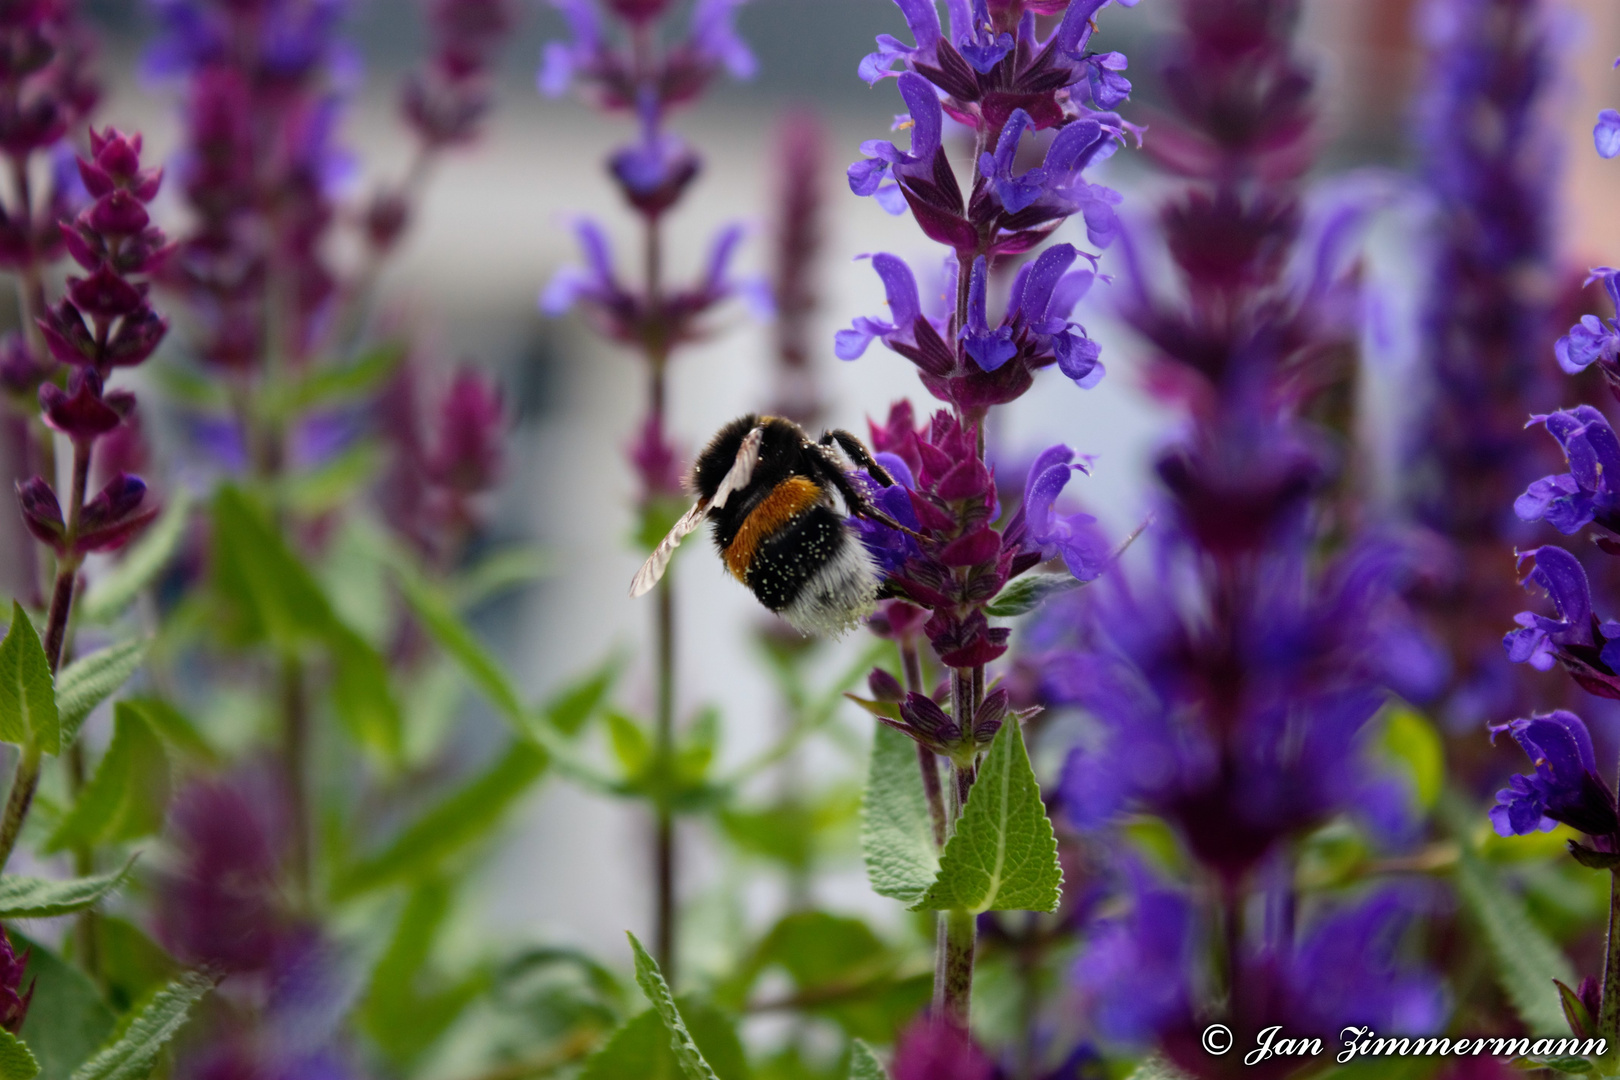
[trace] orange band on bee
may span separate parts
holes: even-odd
[[[759,544],[794,518],[816,504],[824,496],[821,487],[811,480],[801,476],[792,476],[777,485],[747,516],[723,555],[726,566],[734,578],[743,581]]]

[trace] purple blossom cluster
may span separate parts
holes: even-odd
[[[1406,498],[1416,520],[1444,541],[1432,576],[1414,596],[1448,646],[1453,668],[1442,709],[1448,728],[1474,745],[1480,724],[1529,707],[1534,688],[1501,664],[1493,630],[1517,608],[1512,582],[1484,567],[1498,565],[1503,549],[1531,542],[1534,533],[1507,511],[1510,500],[1549,463],[1541,447],[1525,447],[1522,432],[1525,415],[1550,409],[1558,396],[1547,350],[1556,335],[1551,308],[1561,277],[1555,254],[1551,197],[1559,155],[1545,114],[1557,85],[1553,15],[1539,0],[1433,0],[1421,10],[1430,60],[1415,132],[1424,186],[1435,206],[1425,251],[1429,268],[1420,318],[1419,348],[1426,388],[1406,463]],[[1453,761],[1464,764],[1476,756],[1455,745]]]
[[[157,196],[163,173],[140,168],[141,138],[110,129],[91,133],[92,156],[78,160],[82,182],[94,201],[60,227],[65,247],[87,276],[69,276],[65,296],[37,320],[54,366],[39,368],[37,389],[40,412],[47,427],[65,436],[74,448],[72,487],[65,505],[50,480],[38,474],[17,487],[27,529],[54,552],[69,582],[86,553],[118,549],[157,513],[144,505],[146,486],[140,478],[117,471],[93,497],[87,492],[95,445],[125,424],[135,408],[135,396],[127,390],[107,389],[106,382],[116,369],[137,366],[149,357],[166,334],[167,324],[148,303],[149,275],[159,272],[170,251],[162,232],[151,224],[146,206]],[[56,380],[65,371],[65,388]]]
[[[1312,160],[1312,75],[1293,51],[1300,6],[1291,0],[1185,1],[1161,67],[1166,112],[1150,114],[1148,153],[1186,184],[1160,203],[1156,229],[1124,231],[1128,274],[1121,313],[1152,350],[1149,385],[1186,408],[1189,423],[1155,463],[1161,490],[1140,575],[1117,571],[1042,610],[1026,646],[1045,704],[1081,708],[1091,721],[1062,772],[1061,803],[1070,824],[1105,845],[1124,815],[1148,813],[1168,824],[1194,867],[1195,889],[1168,890],[1122,856],[1129,916],[1093,930],[1074,975],[1090,1024],[1106,1042],[1155,1047],[1194,1076],[1216,1076],[1244,1067],[1204,1053],[1196,1038],[1215,1017],[1247,1036],[1270,1024],[1331,1035],[1352,1021],[1427,1031],[1445,1018],[1436,980],[1395,962],[1402,901],[1381,894],[1351,905],[1312,904],[1297,916],[1292,874],[1300,840],[1329,821],[1349,815],[1379,844],[1407,843],[1418,825],[1413,792],[1369,747],[1370,724],[1395,691],[1418,701],[1436,691],[1446,666],[1402,599],[1416,568],[1414,548],[1396,533],[1371,529],[1327,531],[1340,476],[1334,430],[1313,421],[1346,378],[1360,301],[1346,254],[1367,205],[1353,197],[1308,214],[1301,181]],[[1257,927],[1242,914],[1257,904],[1277,913]]]

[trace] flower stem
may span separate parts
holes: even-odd
[[[297,656],[289,654],[282,657],[279,676],[280,704],[282,724],[282,762],[289,809],[290,849],[290,870],[293,881],[303,900],[307,903],[312,877],[312,843],[307,772],[309,723],[302,662]]]
[[[1611,869],[1610,907],[1607,936],[1606,958],[1597,1035],[1607,1040],[1611,1060],[1620,1059],[1620,875]]]
[[[670,803],[674,752],[674,610],[672,584],[667,574],[659,583],[656,609],[657,701],[655,747],[658,775],[655,833],[655,955],[667,980],[674,979],[676,922],[675,899],[676,855],[673,813]]]
[[[937,1015],[955,1027],[966,1030],[969,1026],[977,921],[973,913],[963,910],[950,910],[944,916],[943,979],[936,975]]]
[[[31,806],[40,776],[41,751],[37,743],[31,740],[23,749],[15,773],[3,815],[0,819],[0,869],[4,868],[15,846],[23,824]]]

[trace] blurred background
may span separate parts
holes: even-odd
[[[547,692],[618,646],[630,657],[646,656],[647,606],[626,596],[640,557],[629,542],[635,484],[623,454],[642,406],[639,361],[605,344],[573,320],[542,317],[535,298],[559,267],[575,259],[570,218],[590,213],[628,246],[631,225],[601,170],[605,154],[632,133],[572,100],[542,100],[533,81],[542,44],[565,33],[550,5],[531,3],[507,48],[494,118],[478,147],[440,162],[403,251],[383,284],[384,317],[415,328],[447,363],[467,360],[498,374],[518,427],[493,514],[492,541],[532,539],[545,548],[545,580],[482,609],[475,622],[533,696]],[[776,129],[789,110],[811,111],[827,129],[827,211],[812,362],[827,402],[826,423],[860,431],[900,396],[928,406],[908,364],[878,349],[852,365],[832,358],[832,333],[882,304],[875,276],[857,255],[886,250],[914,259],[927,251],[911,225],[848,193],[842,174],[861,140],[881,136],[900,104],[891,83],[870,90],[854,73],[876,34],[905,32],[890,0],[755,0],[740,13],[739,30],[759,58],[759,75],[748,84],[725,83],[676,125],[705,158],[704,174],[668,228],[676,277],[698,273],[715,227],[733,219],[752,227],[741,256],[744,274],[762,274],[777,191]],[[617,956],[626,927],[644,933],[652,919],[645,865],[647,825],[641,808],[550,782],[518,814],[471,896],[481,931],[576,944]],[[1078,316],[1103,344],[1109,377],[1085,393],[1053,374],[1002,415],[989,437],[993,455],[1012,461],[1059,440],[1097,459],[1082,497],[1116,537],[1137,525],[1149,492],[1144,464],[1168,434],[1169,413],[1154,404],[1138,381],[1132,340],[1110,323],[1108,288],[1095,289]],[[1409,105],[1419,60],[1412,0],[1309,0],[1306,36],[1320,66],[1325,173],[1403,168],[1411,155]],[[681,580],[678,701],[683,715],[712,702],[725,717],[724,753],[739,760],[763,747],[776,729],[775,698],[753,654],[762,611],[707,553],[687,558]],[[1564,5],[1567,84],[1558,111],[1567,149],[1561,182],[1572,221],[1562,232],[1567,262],[1594,265],[1620,256],[1620,208],[1590,149],[1592,116],[1620,101],[1620,75],[1609,68],[1620,47],[1620,7],[1611,0],[1572,0]],[[350,33],[365,61],[364,80],[344,134],[369,172],[349,178],[361,192],[403,169],[410,147],[395,106],[400,75],[417,58],[422,31],[416,5],[397,0],[357,2]],[[693,449],[725,421],[770,402],[771,328],[732,304],[711,343],[682,354],[671,374],[673,432]],[[149,19],[136,0],[105,0],[88,6],[102,30],[109,84],[100,121],[145,131],[153,161],[166,158],[177,138],[174,89],[145,76],[140,59]],[[680,890],[690,908],[688,970],[700,970],[727,920],[770,909],[783,884],[755,874],[736,881],[698,831],[687,837]],[[1135,69],[1150,68],[1164,4],[1146,0],[1133,10],[1110,9],[1097,47],[1127,52]],[[815,879],[818,902],[885,921],[903,917],[867,887],[852,834],[843,871]],[[1127,152],[1095,178],[1125,194],[1125,211],[1149,206],[1149,177]],[[1389,430],[1403,374],[1395,363],[1373,374],[1374,432]],[[632,666],[623,695],[632,702],[650,697],[651,673]],[[846,665],[858,646],[848,641],[821,656],[829,671]],[[1399,230],[1378,240],[1399,265]],[[179,215],[166,192],[155,216]],[[500,726],[486,716],[491,745]]]

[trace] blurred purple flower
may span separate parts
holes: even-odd
[[[0,1028],[14,1035],[18,1033],[27,1016],[36,986],[34,980],[30,980],[27,991],[21,989],[31,950],[24,950],[20,956],[15,952],[6,934],[0,928]]]
[[[1594,140],[1597,151],[1601,158],[1609,159],[1620,155],[1620,113],[1613,109],[1604,109],[1599,114],[1598,120],[1594,128]]]
[[[1596,362],[1613,391],[1620,385],[1620,319],[1604,320],[1595,315],[1588,314],[1563,337],[1559,339],[1555,347],[1558,364],[1567,373],[1575,375]],[[1601,280],[1616,310],[1620,314],[1620,270],[1608,267],[1597,267],[1592,270],[1585,284]]]
[[[1563,709],[1490,727],[1493,744],[1497,734],[1507,731],[1531,759],[1535,769],[1531,775],[1513,775],[1508,788],[1497,793],[1498,804],[1489,813],[1497,835],[1507,836],[1549,831],[1562,822],[1583,833],[1612,842],[1620,826],[1615,797],[1599,773],[1590,734],[1580,717]]]
[[[996,1073],[994,1065],[966,1031],[923,1015],[912,1022],[899,1036],[891,1069],[894,1080],[992,1080]]]

